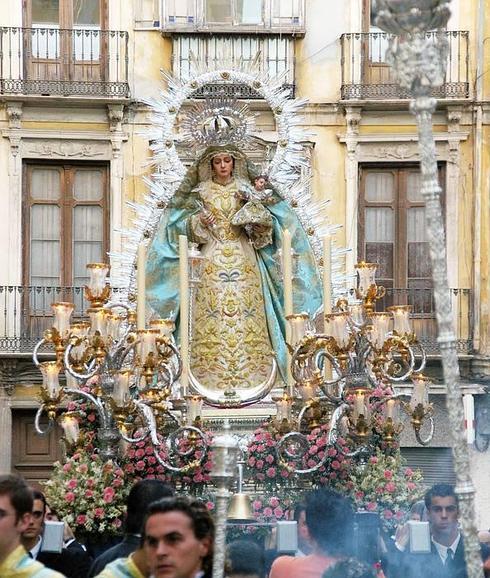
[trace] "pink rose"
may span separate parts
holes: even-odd
[[[72,492],[67,492],[64,497],[65,501],[69,503],[73,503],[75,499],[75,494]]]
[[[378,463],[378,458],[375,456],[373,456],[369,458],[369,462],[372,464],[374,464]]]
[[[312,445],[309,449],[308,451],[310,455],[315,455],[318,451],[318,446],[316,445]]]
[[[412,477],[414,473],[412,469],[410,468],[406,468],[404,473],[405,473],[406,478],[407,477]]]
[[[276,474],[276,469],[273,467],[271,467],[267,469],[266,472],[267,477],[272,478],[274,478]]]
[[[262,507],[262,502],[259,500],[254,500],[253,503],[253,509],[256,511],[261,509]]]
[[[259,472],[259,473],[256,474],[256,478],[260,481],[264,481],[265,479],[265,474]]]
[[[396,485],[392,482],[388,482],[385,486],[386,491],[390,493],[392,493],[396,491]]]
[[[331,447],[327,449],[327,455],[330,457],[335,457],[337,454],[337,450],[335,448]]]
[[[414,482],[407,482],[407,487],[409,491],[411,491],[415,490],[417,486],[416,485]]]
[[[67,484],[68,489],[73,490],[78,486],[78,481],[75,479],[73,478],[69,480]]]
[[[280,473],[281,477],[286,478],[288,478],[290,474],[287,469],[281,469]]]
[[[74,411],[77,409],[75,402],[71,401],[67,404],[67,409],[69,412],[73,412]]]
[[[145,466],[145,465],[144,461],[140,460],[137,463],[136,461],[135,467],[137,471],[141,471],[144,470]]]
[[[124,483],[122,479],[118,478],[113,481],[113,487],[118,488],[124,485]]]
[[[388,520],[392,518],[393,518],[393,512],[391,510],[387,509],[386,508],[383,512],[383,517]]]
[[[284,512],[282,508],[278,506],[279,507],[274,508],[273,513],[275,518],[277,519],[281,518],[284,514]]]
[[[154,456],[149,456],[147,459],[148,464],[152,465],[156,464],[157,460],[156,459]]]
[[[265,451],[265,445],[259,445],[257,446],[257,450],[260,454],[261,453]]]
[[[112,525],[116,528],[120,528],[122,525],[122,521],[118,518],[117,518],[113,520]]]
[[[271,497],[269,501],[269,505],[273,508],[274,508],[278,507],[280,502],[279,501],[277,497]]]
[[[273,456],[270,454],[265,457],[265,460],[268,464],[272,464],[274,461],[274,456]]]
[[[333,460],[331,464],[331,467],[335,470],[336,470],[340,469],[341,465],[339,461],[337,460]]]
[[[206,502],[206,506],[208,510],[209,511],[215,510],[214,509],[215,506],[213,502],[209,501]]]
[[[87,464],[80,464],[77,469],[79,473],[84,474],[88,472],[88,468]]]
[[[364,492],[360,491],[359,491],[355,493],[355,498],[359,500],[362,500],[364,497]]]
[[[272,508],[268,507],[266,507],[265,509],[264,507],[263,514],[264,516],[270,518],[268,517],[272,517],[273,513],[273,512]]]
[[[88,489],[87,489],[84,494],[86,498],[92,498],[94,494],[92,490]]]
[[[94,509],[94,516],[97,518],[103,518],[105,514],[105,510],[103,508],[99,507]]]
[[[248,465],[252,467],[254,466],[256,462],[256,458],[252,456],[248,459]]]
[[[130,474],[134,473],[135,470],[133,464],[126,464],[124,467],[125,472]]]
[[[62,470],[66,473],[70,472],[72,465],[70,462],[68,462],[64,464]]]
[[[87,488],[94,488],[95,486],[95,480],[93,478],[89,478],[88,480],[87,478],[86,484]]]
[[[264,466],[264,460],[260,459],[256,461],[256,468],[258,469],[262,469]]]
[[[146,454],[150,456],[151,455],[153,454],[153,448],[151,446],[147,446],[145,452],[146,450]]]
[[[136,458],[140,459],[145,456],[145,452],[142,448],[136,450],[135,455]]]
[[[373,511],[377,510],[377,504],[374,502],[368,502],[366,506],[366,509],[369,511]]]
[[[87,416],[87,420],[93,423],[96,419],[96,417],[95,413],[89,413]]]
[[[85,525],[87,518],[87,516],[83,514],[79,514],[76,518],[76,524],[79,525]]]
[[[113,501],[115,493],[114,489],[111,487],[105,487],[103,491],[103,498],[105,503],[110,503]]]
[[[388,480],[391,480],[393,476],[393,475],[392,471],[388,470],[385,470],[384,473],[384,478]]]

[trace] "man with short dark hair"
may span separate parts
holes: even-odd
[[[302,557],[311,554],[313,550],[310,536],[306,521],[306,507],[304,503],[298,503],[294,509],[293,518],[297,523],[297,530],[298,548],[295,555],[298,557]]]
[[[93,577],[101,573],[104,568],[111,562],[120,558],[126,558],[131,554],[137,550],[140,544],[142,526],[148,507],[151,503],[174,494],[173,488],[165,482],[154,479],[145,479],[137,482],[131,489],[126,502],[127,510],[126,510],[125,533],[123,540],[118,544],[109,549],[96,558],[90,569],[89,576]]]
[[[24,547],[28,552],[30,557],[42,563],[48,568],[58,571],[68,578],[86,578],[91,564],[91,559],[86,552],[82,550],[62,548],[61,552],[51,552],[43,551],[42,547],[44,526],[46,509],[46,500],[44,494],[34,489],[33,494],[33,501],[31,521],[27,528],[22,532],[21,541]]]
[[[276,559],[271,567],[270,578],[288,578],[292,577],[311,578],[320,578],[325,571],[332,566],[341,558],[345,557],[348,552],[348,541],[352,538],[353,530],[353,511],[350,503],[346,498],[331,490],[322,488],[308,495],[306,501],[306,523],[311,539],[313,549],[310,555],[300,557],[282,556]]]
[[[177,496],[172,498],[166,498],[152,504],[149,509],[144,523],[142,541],[149,572],[155,578],[210,578],[212,571],[212,564],[214,533],[214,523],[204,503],[186,498]]]
[[[226,558],[226,578],[263,578],[265,569],[264,550],[259,545],[252,541],[243,539],[230,542],[227,547]]]
[[[462,537],[460,533],[458,519],[459,513],[458,502],[454,487],[448,484],[436,484],[427,491],[424,499],[427,510],[427,518],[430,524],[431,542],[431,552],[427,554],[411,554],[407,552],[403,557],[403,570],[396,574],[401,577],[410,578],[467,578],[466,567],[464,557],[464,546]]]
[[[22,478],[11,475],[0,476],[0,577],[5,578],[14,578],[18,576],[24,578],[63,578],[61,574],[47,568],[42,564],[29,556],[21,543],[21,535],[30,525],[33,507],[33,498],[32,491]]]

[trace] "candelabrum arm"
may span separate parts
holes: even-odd
[[[69,388],[65,387],[63,390],[67,395],[83,397],[93,405],[96,411],[101,422],[102,427],[106,428],[110,428],[110,418],[104,404],[100,398],[96,397],[90,393],[79,389]]]
[[[74,344],[69,344],[66,348],[64,356],[64,361],[65,367],[70,374],[76,378],[82,380],[86,380],[96,375],[100,368],[100,364],[97,364],[94,359],[89,367],[88,371],[85,373],[80,373],[75,371],[72,366],[70,362],[70,354]]]
[[[54,419],[50,418],[47,425],[45,429],[42,428],[40,421],[42,414],[45,409],[44,404],[42,404],[37,411],[35,417],[34,424],[36,432],[41,435],[45,435],[53,428]]]
[[[296,468],[290,465],[291,461],[297,462],[307,456],[310,445],[307,436],[299,432],[289,432],[282,437],[278,442],[276,446],[276,451],[279,463],[284,467],[288,468],[295,473],[301,475],[313,473],[322,467],[329,456],[325,450],[324,455],[313,467],[307,468]],[[297,446],[303,450],[292,453],[287,447],[290,442],[292,441],[296,442]]]
[[[41,340],[37,342],[34,348],[33,353],[33,359],[35,366],[39,368],[40,364],[40,362],[38,358],[38,353],[40,349],[47,341],[44,337]]]
[[[432,416],[429,416],[428,418],[430,426],[430,430],[428,435],[424,438],[423,439],[420,435],[420,428],[414,428],[414,433],[417,441],[420,445],[424,446],[428,446],[432,440],[433,439],[434,431],[434,421]]]

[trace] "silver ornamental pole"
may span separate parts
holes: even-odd
[[[392,65],[401,87],[409,89],[414,97],[409,107],[417,120],[422,181],[422,191],[426,206],[426,220],[429,243],[439,341],[444,377],[447,386],[446,403],[449,417],[456,474],[456,492],[459,499],[460,519],[464,540],[468,578],[483,578],[483,573],[474,512],[474,488],[470,474],[469,458],[464,433],[464,416],[461,392],[459,386],[459,369],[447,275],[445,233],[440,198],[441,190],[438,179],[435,143],[432,130],[432,115],[436,106],[436,99],[431,97],[431,89],[443,83],[446,70],[448,45],[445,34],[441,29],[447,24],[450,13],[448,0],[377,0],[375,22],[380,28],[395,35],[391,40],[387,53],[387,61]],[[439,29],[437,33],[427,31]]]

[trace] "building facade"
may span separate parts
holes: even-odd
[[[436,409],[436,436],[430,448],[419,449],[408,428],[402,444],[409,463],[423,466],[428,482],[452,477],[448,422],[444,406],[444,381],[441,372],[420,181],[415,120],[408,111],[408,96],[398,85],[383,55],[390,38],[373,25],[370,0],[349,0],[339,3],[309,0],[6,0],[7,8],[0,16],[0,190],[3,211],[0,217],[0,360],[1,470],[16,470],[32,480],[45,478],[59,452],[57,431],[42,439],[34,434],[32,425],[40,376],[31,361],[32,348],[49,324],[51,301],[74,301],[79,312],[84,306],[85,263],[104,260],[105,253],[122,249],[121,229],[131,224],[132,213],[126,202],[140,200],[145,193],[144,176],[148,174],[149,142],[143,134],[150,110],[144,102],[164,86],[161,68],[183,78],[190,74],[194,55],[210,68],[257,60],[262,70],[283,75],[284,87],[292,96],[309,98],[302,121],[312,132],[312,187],[314,198],[332,200],[324,217],[342,225],[335,243],[350,250],[345,260],[348,275],[359,259],[380,262],[379,282],[388,289],[384,304],[407,303],[413,306],[414,328],[429,352],[429,372],[434,379],[432,396]],[[490,400],[484,389],[490,372],[490,333],[488,321],[490,307],[488,157],[490,79],[488,46],[490,2],[486,0],[452,0],[452,15],[446,33],[449,46],[445,83],[433,93],[439,99],[434,123],[445,224],[448,267],[464,394],[475,396],[478,449],[484,450],[490,436]],[[277,140],[272,113],[250,88],[212,85],[196,97],[226,95],[245,99],[258,112],[257,137],[272,147]],[[471,446],[473,476],[477,489],[478,524],[481,528],[490,526],[489,455]]]

